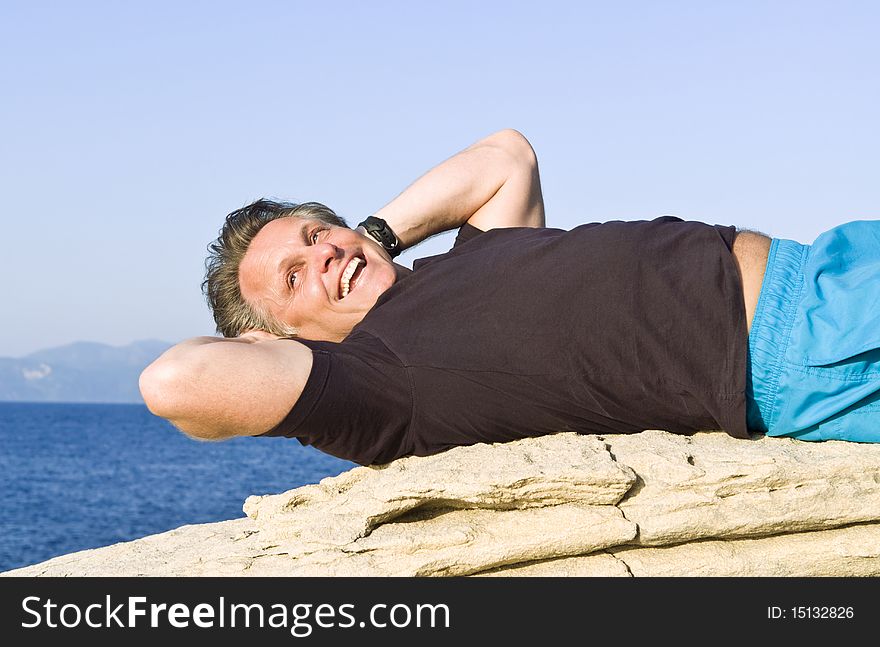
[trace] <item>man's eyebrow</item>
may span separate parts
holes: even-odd
[[[276,276],[280,276],[282,290],[283,289],[290,291],[291,287],[288,278],[287,273],[290,265],[289,258],[286,257],[281,259],[276,269]],[[308,244],[308,231],[310,227],[310,223],[308,221],[304,221],[300,228],[300,237],[305,244]]]

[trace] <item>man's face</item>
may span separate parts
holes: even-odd
[[[240,265],[239,278],[242,295],[247,302],[297,329],[301,337],[314,340],[341,341],[375,304],[379,296],[394,283],[400,270],[381,246],[356,231],[327,224],[317,220],[286,217],[271,221],[262,228],[252,241]]]

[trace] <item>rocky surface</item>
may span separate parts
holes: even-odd
[[[657,431],[629,435],[583,436],[567,433],[501,444],[457,448],[433,457],[409,457],[381,467],[363,467],[281,494],[250,498],[244,503],[247,518],[182,528],[138,540],[64,556],[2,575],[175,576],[229,575],[258,576],[436,576],[459,575],[502,576],[866,576],[880,574],[880,446],[840,442],[810,443],[778,438],[734,439],[720,432],[707,432],[688,437]]]

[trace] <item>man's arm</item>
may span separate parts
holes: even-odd
[[[459,227],[467,222],[481,230],[510,227],[543,227],[545,222],[543,201],[537,159],[531,146],[524,136],[515,130],[507,129],[493,134],[477,142],[430,170],[374,215],[385,220],[401,241],[404,248],[411,247],[432,235]]]
[[[188,340],[171,348],[143,371],[140,378],[140,389],[148,408],[156,415],[167,419],[188,435],[201,439],[216,440],[239,436],[257,435],[266,432],[282,421],[299,398],[311,371],[312,353],[309,348],[293,340],[279,339],[267,333],[251,332],[235,338],[200,337]]]

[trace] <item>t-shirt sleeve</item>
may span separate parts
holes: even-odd
[[[485,232],[465,222],[459,229],[452,248],[449,252],[413,260],[412,269],[417,271],[438,259],[445,258],[449,254],[461,247],[464,243],[468,242],[476,238]]]
[[[453,245],[453,249],[454,249],[485,232],[466,222],[459,230]]]
[[[369,335],[361,334],[354,339],[350,337],[341,343],[321,342],[296,339],[313,350],[313,366],[301,396],[283,421],[263,435],[295,437],[304,445],[311,445],[331,455],[365,465],[386,463],[410,453],[408,433],[412,415],[412,394],[407,370],[381,342]]]

